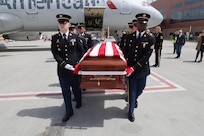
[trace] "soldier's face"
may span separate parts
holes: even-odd
[[[64,23],[59,23],[59,27],[60,31],[64,31],[63,32],[68,30],[71,24],[68,22]]]
[[[138,27],[137,29],[137,26],[133,26],[133,32],[137,31]]]
[[[78,27],[78,32],[81,33],[85,32],[85,28],[84,27],[80,27],[79,29]]]
[[[147,24],[147,23],[138,22],[137,25],[137,27],[138,31],[142,32],[142,31],[146,30]]]

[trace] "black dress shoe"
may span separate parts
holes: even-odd
[[[135,119],[134,114],[135,113],[128,113],[128,117],[129,121],[134,122]]]
[[[155,64],[153,65],[151,66],[153,67],[160,67],[156,64]]]
[[[128,102],[128,96],[126,96],[125,99],[126,102]]]
[[[73,114],[74,113],[70,114],[63,115],[65,116],[63,117],[62,122],[64,122],[68,121]]]
[[[77,109],[78,109],[82,106],[81,103],[77,103],[75,107]]]

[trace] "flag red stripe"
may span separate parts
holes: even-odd
[[[121,57],[120,56],[118,50],[117,51],[115,43],[112,43],[112,46],[114,54],[113,56]]]
[[[99,49],[98,56],[105,56],[106,47],[106,43],[102,43]]]

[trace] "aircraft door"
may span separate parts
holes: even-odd
[[[84,9],[85,23],[87,30],[100,30],[98,31],[102,30],[103,24],[103,19],[105,7],[85,7]]]
[[[121,14],[131,14],[131,7],[127,0],[121,0]]]
[[[36,0],[28,0],[28,4],[27,2],[25,2],[26,8],[28,14],[36,14],[37,13],[37,9]]]

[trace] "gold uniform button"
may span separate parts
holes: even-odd
[[[67,47],[67,45],[64,46]]]
[[[136,61],[136,59],[133,60]]]
[[[68,56],[68,54],[65,55]]]
[[[67,51],[67,49],[64,50]]]
[[[65,59],[68,60],[68,58]]]
[[[59,49],[58,47],[58,51],[61,51],[60,47]]]

